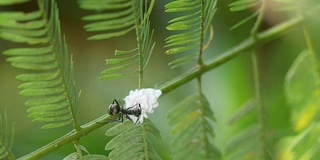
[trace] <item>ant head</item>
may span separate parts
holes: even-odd
[[[119,113],[121,108],[120,105],[117,100],[114,99],[113,103],[111,104],[110,105],[108,109],[108,113],[111,115],[115,115]]]

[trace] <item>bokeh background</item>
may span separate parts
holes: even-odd
[[[113,99],[123,99],[132,90],[137,88],[138,82],[137,76],[115,80],[104,81],[98,79],[101,71],[107,68],[104,59],[112,57],[116,49],[132,49],[135,45],[135,38],[133,33],[123,37],[100,41],[89,41],[85,39],[92,34],[84,31],[83,27],[86,23],[80,18],[91,13],[80,9],[76,0],[57,0],[60,16],[62,32],[65,34],[70,54],[74,57],[76,89],[82,91],[78,119],[80,123],[84,124],[106,113],[107,108]],[[214,125],[217,145],[223,149],[232,136],[245,124],[258,122],[255,110],[234,126],[231,126],[227,123],[234,111],[254,95],[252,71],[250,56],[249,52],[243,54],[228,62],[204,74],[203,79],[204,92],[209,100],[217,120]],[[293,60],[305,47],[301,31],[298,26],[281,37],[261,46],[257,49],[259,60],[260,77],[263,100],[263,104],[268,107],[268,122],[271,128],[278,129],[289,129],[289,115],[283,91],[283,84],[284,78]],[[2,113],[6,110],[10,122],[15,122],[15,137],[13,151],[17,158],[31,152],[63,135],[71,130],[72,126],[51,130],[40,130],[42,124],[31,121],[27,116],[27,108],[24,104],[27,98],[19,95],[17,87],[20,83],[14,77],[23,71],[11,67],[4,55],[0,53],[0,109]],[[191,66],[187,66],[171,70],[167,63],[171,61],[176,57],[165,55],[164,40],[170,33],[165,29],[168,21],[175,15],[164,13],[164,6],[170,0],[157,0],[151,18],[151,26],[154,30],[155,49],[145,73],[144,87],[154,88],[187,71]],[[205,51],[205,60],[211,59],[218,56],[224,51],[239,43],[249,37],[253,20],[237,29],[230,32],[229,28],[242,19],[250,15],[252,11],[236,12],[230,12],[228,6],[233,0],[218,1],[218,10],[213,22],[215,32],[211,47]],[[168,148],[170,141],[170,127],[167,123],[167,115],[174,105],[190,94],[197,92],[195,81],[192,81],[163,96],[159,100],[160,105],[149,118],[160,128],[162,140],[154,140],[155,147],[162,159],[169,159],[170,154]],[[82,138],[80,142],[91,154],[109,154],[104,148],[109,138],[104,135],[110,125],[106,125]],[[271,4],[265,16],[261,30],[271,27],[290,17],[290,13],[276,12],[272,9],[277,8]],[[43,158],[44,159],[60,159],[75,151],[74,146],[70,144]],[[20,10],[31,11],[36,8],[33,2],[8,8],[2,7],[3,10]],[[13,47],[12,43],[0,40],[0,51]],[[320,35],[316,30],[320,22],[313,22],[313,33]]]

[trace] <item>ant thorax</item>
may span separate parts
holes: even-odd
[[[114,115],[119,114],[119,119],[117,120],[123,122],[123,116],[131,120],[136,124],[140,118],[141,112],[141,105],[139,104],[137,104],[131,107],[129,107],[126,109],[122,107],[116,99],[115,98],[113,102],[109,107],[108,113],[111,115]]]

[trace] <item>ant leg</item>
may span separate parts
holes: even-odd
[[[113,103],[114,105],[115,103],[119,106],[120,106],[119,102],[115,99],[114,98]]]
[[[121,122],[123,123],[123,113],[120,113],[120,116],[122,116],[118,118],[121,118]]]
[[[137,124],[138,120],[139,122],[140,117],[139,115],[135,123],[133,124]]]

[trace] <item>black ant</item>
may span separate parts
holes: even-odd
[[[114,99],[112,104],[109,107],[108,113],[111,115],[114,115],[119,114],[119,118],[118,120],[119,122],[121,118],[121,122],[123,122],[123,118],[124,116],[129,119],[131,120],[128,115],[132,115],[138,118],[134,124],[138,124],[137,123],[140,117],[141,113],[141,105],[139,104],[137,104],[133,106],[126,109],[123,108],[116,99]]]

